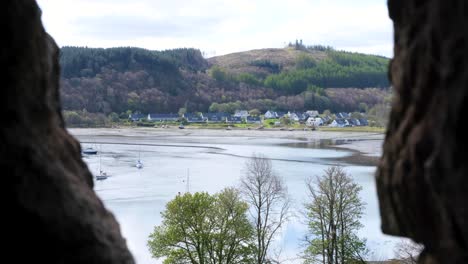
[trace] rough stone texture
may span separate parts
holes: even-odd
[[[40,20],[41,13],[34,0],[7,0],[1,2],[0,21],[3,35],[0,47],[0,57],[2,68],[2,94],[0,101],[0,109],[2,118],[0,132],[0,167],[2,171],[2,178],[8,183],[2,187],[6,191],[7,203],[13,205],[13,210],[4,210],[1,217],[5,219],[3,226],[2,239],[8,246],[3,250],[2,259],[7,262],[20,263],[133,263],[133,259],[120,233],[119,226],[112,214],[107,211],[93,190],[92,176],[85,163],[81,159],[79,143],[67,133],[60,112],[60,107],[58,86],[59,81],[58,48],[53,40],[44,30]]]
[[[383,155],[377,171],[377,184],[382,222],[382,230],[388,234],[409,237],[416,241],[424,244],[425,249],[418,263],[468,263],[468,128],[466,122],[468,114],[468,2],[464,0],[389,0],[388,4],[390,16],[394,23],[394,58],[391,63],[390,76],[395,92],[395,97],[388,130],[384,144]]]

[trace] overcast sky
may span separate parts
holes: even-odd
[[[120,46],[132,46],[158,50],[186,47],[198,48],[210,56],[261,48],[280,48],[300,38],[307,45],[319,44],[332,46],[338,49],[383,55],[389,57],[393,57],[392,44],[392,26],[386,7],[386,0],[209,0],[37,0],[43,12],[42,19],[47,31],[53,36],[59,46],[115,47]]]

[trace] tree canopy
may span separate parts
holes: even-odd
[[[239,263],[247,263],[251,255],[252,249],[250,245],[253,230],[246,216],[248,205],[241,201],[238,191],[228,188],[217,194],[211,196],[207,193],[186,193],[175,198],[166,205],[166,209],[162,214],[163,223],[155,228],[148,241],[148,246],[154,258],[165,258],[164,263],[220,264]]]

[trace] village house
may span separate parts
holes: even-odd
[[[367,119],[361,118],[359,120],[358,118],[360,125],[361,126],[368,126],[369,124]]]
[[[333,120],[329,126],[332,127],[344,127],[348,125],[349,125],[346,121],[345,119],[336,119],[334,120]]]
[[[228,113],[225,113],[222,112],[218,113],[207,113],[203,114],[204,120],[210,123],[222,123],[226,122],[226,118],[230,116]]]
[[[148,114],[148,118],[147,116],[148,121],[157,122],[174,122],[178,120],[180,118],[178,114],[159,114],[155,113],[153,114]]]
[[[353,118],[349,118],[351,119],[346,119],[347,123],[348,121],[349,126],[358,126],[360,125],[358,120]]]
[[[299,122],[303,124],[303,123],[307,122],[306,121],[309,117],[309,115],[308,114],[304,112],[305,113],[300,113],[296,112],[297,117],[298,115]]]
[[[277,113],[273,111],[270,110],[268,111],[264,114],[265,119],[274,119],[278,118],[277,115]]]
[[[297,122],[299,121],[299,118],[296,113],[292,112],[293,113],[289,112],[286,114],[289,118],[289,119]]]
[[[227,117],[226,122],[229,123],[242,123],[243,119],[243,118],[235,116],[229,116],[231,117]]]
[[[277,118],[281,118],[287,115],[287,113],[285,112],[276,112],[276,114]]]
[[[341,112],[336,114],[336,118],[341,119],[349,119],[350,117],[350,115],[349,114],[344,112]]]
[[[133,122],[142,121],[147,118],[147,115],[139,113],[135,113],[137,114],[131,114],[129,115],[129,119]]]
[[[306,122],[306,125],[309,126],[322,126],[324,123],[322,119],[323,118],[317,117],[309,117]]]
[[[262,122],[260,118],[261,117],[255,116],[250,116],[246,118],[246,122],[251,124],[255,123],[257,124],[261,124]]]
[[[182,116],[187,120],[188,123],[203,123],[207,120],[203,117],[203,114],[193,113],[186,113]]]

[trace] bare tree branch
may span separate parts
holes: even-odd
[[[287,189],[281,178],[273,172],[271,160],[267,158],[263,155],[254,153],[252,157],[246,163],[244,176],[241,180],[241,190],[245,199],[250,205],[250,213],[253,218],[256,236],[255,252],[257,264],[264,264],[267,260],[268,250],[275,236],[289,217],[289,207],[290,201],[287,193]]]

